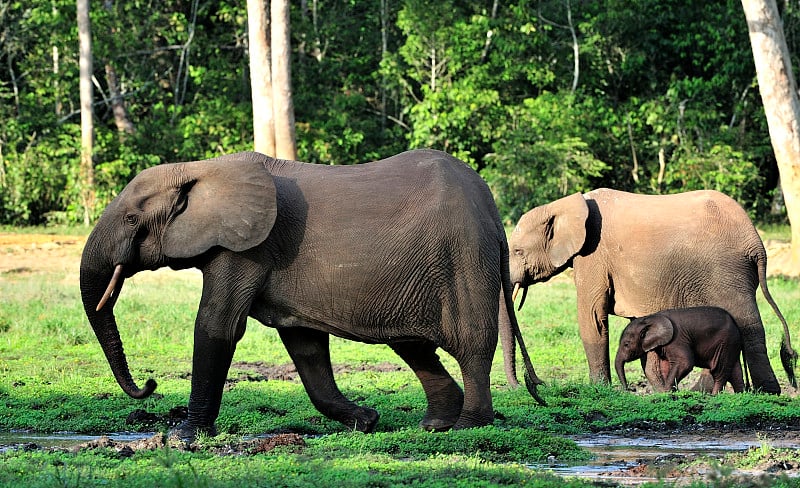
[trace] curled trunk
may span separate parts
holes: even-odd
[[[86,314],[111,368],[116,380],[125,393],[134,398],[140,399],[148,397],[156,388],[156,381],[148,379],[143,389],[138,387],[131,375],[113,311],[113,307],[122,284],[121,279],[115,287],[115,293],[104,306],[98,307],[102,300],[106,286],[111,280],[111,273],[94,272],[82,261],[80,279],[82,300]]]

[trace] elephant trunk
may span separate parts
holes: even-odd
[[[624,366],[625,364],[624,358],[618,354],[615,361],[615,366],[618,377],[624,390],[628,391],[628,383],[626,378]]]
[[[133,398],[142,399],[147,397],[156,389],[156,383],[153,379],[148,380],[143,388],[139,388],[132,378],[113,311],[113,307],[124,280],[119,278],[121,274],[121,266],[116,267],[114,275],[118,281],[112,285],[109,284],[114,281],[111,273],[98,271],[91,265],[86,253],[90,246],[88,242],[81,263],[80,280],[81,294],[85,312],[115,377],[122,390]]]

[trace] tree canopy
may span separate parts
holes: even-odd
[[[525,210],[570,193],[602,186],[645,193],[664,193],[703,188],[719,189],[737,199],[756,218],[767,219],[777,183],[777,171],[758,89],[747,26],[739,1],[631,0],[584,1],[406,0],[373,2],[317,0],[291,3],[291,59],[298,160],[326,164],[353,164],[382,158],[410,148],[431,147],[448,151],[476,168],[492,187],[504,218],[512,222]],[[95,128],[94,154],[96,197],[90,212],[96,216],[136,172],[155,164],[206,158],[253,148],[246,2],[222,1],[133,0],[96,2],[91,5]],[[79,185],[80,133],[78,43],[75,0],[29,2],[0,0],[0,175],[0,224],[23,224],[82,221],[83,211]],[[782,14],[790,53],[800,53],[800,12],[788,1]],[[131,127],[121,130],[115,117],[114,90],[119,91]]]

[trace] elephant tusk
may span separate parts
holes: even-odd
[[[106,289],[101,299],[96,308],[96,311],[100,311],[107,301],[111,296],[116,288],[117,284],[122,273],[123,267],[121,264],[118,264],[115,269],[109,284]]]
[[[522,296],[518,309],[519,312],[521,310],[524,304],[526,299],[528,287],[525,287],[521,290],[523,290]]]
[[[520,289],[520,283],[518,282],[517,281],[514,285],[514,287],[512,295],[512,302],[517,300],[516,299],[517,295]]]

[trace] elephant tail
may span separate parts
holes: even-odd
[[[507,316],[507,322],[503,319],[499,320],[507,325],[501,325],[500,335],[503,339],[504,355],[507,377],[511,371],[513,375],[513,384],[517,383],[515,365],[514,338],[519,344],[525,368],[524,379],[527,390],[540,405],[548,406],[538,393],[538,385],[545,384],[536,374],[520,331],[514,310],[510,280],[507,243],[503,239],[502,267],[501,306],[500,317]],[[504,333],[508,336],[508,340],[504,337]]]
[[[771,295],[767,286],[766,263],[766,253],[759,253],[756,261],[759,283],[760,287],[765,298],[782,324],[784,333],[781,341],[780,352],[781,362],[790,383],[793,388],[797,388],[797,382],[795,374],[795,367],[797,362],[798,356],[797,352],[792,348],[788,324]]]

